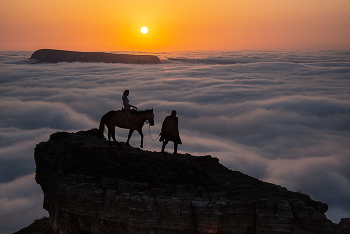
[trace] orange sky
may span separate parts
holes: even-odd
[[[293,50],[316,49],[350,49],[350,0],[201,0],[146,0],[14,0],[0,2],[0,50],[36,50],[42,48],[48,48],[87,51],[148,51],[225,50]],[[140,31],[141,26],[147,26],[150,30],[144,36]]]

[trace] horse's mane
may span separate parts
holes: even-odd
[[[153,109],[148,109],[144,110],[137,110],[139,111],[135,110],[132,110],[132,114],[137,114],[135,115],[141,114],[147,112],[153,112]]]

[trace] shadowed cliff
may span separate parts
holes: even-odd
[[[220,164],[218,159],[211,156],[192,156],[188,154],[172,155],[167,153],[151,152],[133,148],[122,143],[118,146],[109,147],[106,139],[97,137],[97,128],[92,130],[73,133],[60,132],[52,134],[49,141],[38,144],[35,149],[36,180],[44,192],[44,207],[49,213],[50,225],[55,233],[161,233],[347,233],[349,221],[344,219],[342,224],[335,224],[326,218],[327,204],[313,200],[307,195],[290,191],[280,186],[264,182],[239,172],[230,170]]]
[[[36,59],[40,63],[44,63],[73,62],[93,62],[116,63],[122,63],[143,64],[159,64],[160,62],[159,57],[152,55],[143,55],[121,54],[117,54],[101,52],[83,52],[71,51],[48,49],[41,49],[36,51],[31,55],[30,59]]]

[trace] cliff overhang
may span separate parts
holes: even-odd
[[[97,129],[74,133],[60,132],[52,134],[47,142],[42,142],[35,147],[36,180],[44,192],[44,207],[49,213],[50,225],[55,233],[102,233],[106,234],[117,233],[218,233],[343,233],[345,225],[334,224],[324,215],[328,208],[327,204],[313,200],[307,195],[290,191],[280,186],[264,182],[239,172],[230,170],[220,164],[217,158],[210,156],[194,156],[187,154],[174,155],[166,153],[154,152],[133,148],[122,143],[117,146],[109,147],[106,139],[98,137]]]

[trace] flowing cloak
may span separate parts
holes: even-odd
[[[174,116],[167,116],[162,124],[161,135],[160,141],[163,141],[165,139],[171,141],[178,144],[182,144],[179,134],[178,125],[178,118]]]

